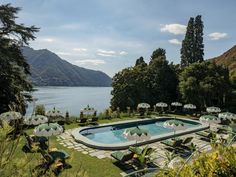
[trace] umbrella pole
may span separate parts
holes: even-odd
[[[49,151],[49,135],[48,137],[48,153]]]

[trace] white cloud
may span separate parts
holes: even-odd
[[[47,37],[45,38],[44,37],[36,39],[37,41],[42,42],[51,43],[56,41],[56,39]]]
[[[118,53],[123,56],[128,54],[129,53],[125,51],[122,51]]]
[[[56,52],[57,55],[68,56],[72,56],[72,54],[67,52]]]
[[[73,51],[82,52],[86,52],[88,50],[85,48],[73,48]]]
[[[211,33],[207,35],[209,36],[211,40],[217,40],[225,38],[229,35],[227,33],[213,32],[215,33]]]
[[[97,66],[98,65],[105,64],[107,63],[103,60],[95,59],[85,59],[83,60],[76,60],[75,62],[79,65],[93,65]]]
[[[167,25],[162,25],[161,30],[160,28],[161,32],[168,32],[176,35],[180,35],[185,34],[186,30],[186,26],[185,25],[177,24],[165,24]]]
[[[97,51],[97,55],[102,56],[109,57],[117,55],[116,54],[116,52],[111,50],[107,50],[99,49]]]
[[[180,41],[177,39],[172,39],[168,40],[169,43],[177,45],[181,45],[181,41]]]

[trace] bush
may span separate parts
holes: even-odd
[[[42,103],[41,105],[36,105],[34,112],[35,112],[35,115],[45,115],[45,107]]]
[[[188,176],[189,177],[203,176],[210,177],[214,176],[215,177],[220,177],[224,176],[225,177],[236,176],[236,149],[230,146],[228,147],[224,146],[220,146],[208,154],[204,153],[199,156],[195,156],[198,157],[190,164],[185,165],[181,170],[181,168],[167,169],[163,170],[156,174],[156,177],[176,177],[174,176],[184,177]]]

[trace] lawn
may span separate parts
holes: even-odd
[[[111,159],[105,158],[107,159],[100,159],[86,155],[72,149],[65,148],[65,147],[61,145],[56,141],[56,137],[51,137],[50,140],[50,148],[54,147],[58,149],[62,149],[69,153],[70,154],[70,158],[67,162],[72,165],[72,168],[63,171],[60,176],[72,176],[70,177],[77,176],[102,177],[119,177],[121,172],[123,171],[113,164]],[[31,169],[35,167],[40,162],[38,161],[42,158],[40,153],[29,153],[25,154],[21,149],[25,142],[25,138],[21,137],[16,153],[14,160],[14,161],[18,161],[22,162],[22,165],[26,161],[31,162],[27,164]],[[134,119],[136,118],[125,117],[127,118],[115,118],[108,120],[99,120],[99,123],[107,123]],[[70,129],[78,127],[77,123],[73,123],[69,125],[65,125],[65,129]],[[32,135],[33,129],[29,129],[25,132]],[[171,114],[173,115],[166,115],[164,116],[179,117],[181,116]],[[78,172],[84,172],[87,174],[85,175],[78,175]],[[185,117],[187,116],[183,116],[181,117]]]

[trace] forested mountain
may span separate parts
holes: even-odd
[[[230,71],[231,77],[235,77],[235,81],[236,79],[236,45],[234,46],[230,49],[221,55],[212,59],[218,64],[224,65],[228,67]]]
[[[46,49],[37,50],[27,47],[22,48],[23,54],[27,61],[30,65],[32,74],[31,78],[34,84],[38,86],[111,86],[111,78],[103,72],[83,68],[72,64],[62,59],[54,53]]]

